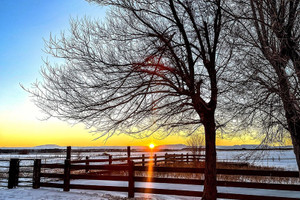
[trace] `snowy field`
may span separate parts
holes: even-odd
[[[123,200],[127,199],[127,193],[117,192],[98,191],[80,190],[72,190],[68,192],[64,192],[60,189],[49,188],[33,189],[17,188],[15,189],[0,189],[0,200]],[[290,191],[279,191],[260,189],[231,188],[218,187],[218,192],[229,193],[242,194],[271,196],[280,197],[300,198],[300,192]],[[167,195],[145,194],[136,193],[134,199],[137,200],[198,200],[200,197],[188,197]],[[156,183],[151,186],[153,187],[163,189],[161,188],[188,190],[193,190],[198,191],[203,189],[203,187],[199,186],[182,185],[174,184],[162,184]],[[137,188],[147,183],[136,184]],[[118,185],[125,185],[126,183],[119,182]]]
[[[298,169],[295,157],[293,150],[278,150],[256,151],[251,151],[247,150],[245,151],[241,150],[239,151],[217,151],[217,153],[218,161],[231,162],[239,162],[253,164],[251,165],[257,166],[272,167],[279,168],[290,171],[297,171]]]
[[[60,190],[52,188],[42,189],[29,189],[19,188],[17,189],[10,189],[12,190],[4,189],[0,189],[0,200],[123,200],[127,199],[127,193],[114,192],[100,191],[76,190],[72,190],[69,192],[64,192]],[[136,194],[134,200],[162,200],[166,199],[171,200],[195,200],[200,198],[187,197],[171,196],[156,195],[146,194]]]
[[[217,150],[217,157],[218,161],[229,162],[248,163],[257,166],[273,167],[291,171],[297,171],[298,169],[293,150],[279,150],[257,151],[241,150],[231,151],[227,151]],[[10,160],[11,158],[34,159],[42,159],[42,163],[55,163],[60,162],[62,163],[66,156],[65,154],[52,153],[54,154],[30,154],[26,155],[12,154],[0,154],[0,166],[7,165],[9,164],[6,162],[1,162],[1,160]],[[126,152],[113,152],[103,153],[100,152],[96,153],[72,153],[72,160],[83,159],[87,156],[91,159],[108,159],[108,153],[114,157],[112,158],[124,157],[128,156]],[[182,154],[186,155],[187,153],[192,154],[188,151],[160,151],[154,153],[158,156],[162,156],[166,154],[166,153],[171,154]],[[132,152],[131,155],[133,157],[137,156],[141,156],[141,154],[145,154],[145,156],[149,156],[149,152]]]

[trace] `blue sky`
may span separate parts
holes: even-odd
[[[89,3],[83,0],[20,0],[16,1],[10,0],[1,0],[0,9],[0,85],[0,111],[4,109],[12,109],[18,104],[22,103],[29,95],[19,87],[19,83],[29,87],[31,83],[40,78],[40,68],[43,64],[42,59],[48,57],[42,50],[44,47],[44,40],[49,38],[50,33],[58,35],[63,30],[67,30],[69,26],[69,19],[72,17],[80,17],[89,16],[97,18],[104,18],[105,14],[105,9],[95,4]]]
[[[89,3],[83,0],[1,0],[0,7],[0,113],[0,146],[8,146],[12,147],[23,146],[34,146],[46,144],[56,144],[64,146],[70,145],[75,146],[124,145],[138,145],[154,142],[151,138],[143,140],[137,140],[128,136],[122,135],[114,137],[104,144],[103,139],[93,141],[97,136],[91,134],[81,125],[71,126],[65,122],[61,122],[54,119],[43,121],[39,120],[43,116],[30,100],[29,94],[20,87],[20,83],[28,89],[31,84],[37,80],[42,80],[40,73],[40,69],[43,64],[42,58],[46,59],[48,55],[43,52],[44,44],[44,39],[48,39],[50,35],[59,35],[61,31],[68,31],[70,18],[81,18],[86,16],[102,20],[105,20],[105,8],[99,6],[94,3]],[[178,143],[178,137],[170,137],[167,143]],[[48,60],[53,60],[50,56]]]
[[[1,0],[0,7],[0,146],[32,146],[53,143],[65,145],[96,145],[100,142],[94,143],[89,143],[96,137],[88,134],[82,125],[72,127],[68,124],[57,120],[41,121],[42,115],[30,100],[29,95],[19,86],[21,84],[28,88],[31,84],[37,80],[42,80],[40,73],[40,69],[43,64],[42,58],[48,57],[43,51],[44,45],[44,39],[48,39],[50,34],[59,35],[61,31],[68,30],[70,17],[79,18],[86,16],[100,19],[104,19],[106,9],[95,4],[91,4],[83,0],[19,0],[15,1],[11,0]],[[74,142],[70,144],[71,139]]]

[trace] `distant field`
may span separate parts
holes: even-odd
[[[240,145],[242,146],[222,147],[218,147],[217,154],[218,161],[225,162],[248,163],[255,166],[274,167],[281,168],[287,170],[297,170],[297,166],[294,154],[290,147],[282,147],[279,149],[273,149],[263,150],[259,149],[253,150],[258,146],[252,145]],[[40,158],[47,162],[53,162],[56,160],[63,160],[66,156],[66,148],[57,146],[48,146],[48,148],[43,149],[44,146],[33,148],[0,148],[0,160],[7,160],[11,158],[29,158],[31,159]],[[107,159],[109,154],[115,157],[127,155],[127,147],[113,146],[115,147],[72,147],[72,159],[84,159],[87,155],[92,159]],[[156,148],[155,154],[159,155],[172,154],[184,154],[191,153],[186,145],[166,145]],[[143,154],[148,155],[149,153],[148,149],[144,147],[131,147],[131,156],[137,156]]]

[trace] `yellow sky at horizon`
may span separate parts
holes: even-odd
[[[104,138],[102,138],[95,140],[95,136],[94,136],[86,130],[81,128],[64,126],[57,126],[50,129],[43,129],[43,133],[38,132],[41,129],[30,130],[30,134],[27,128],[22,127],[22,132],[16,129],[14,133],[8,135],[1,131],[0,136],[0,147],[31,147],[43,145],[48,145],[53,144],[61,146],[147,146],[151,143],[153,143],[157,146],[161,145],[176,144],[186,144],[186,137],[175,135],[168,136],[167,138],[160,140],[152,137],[141,139],[137,139],[127,135],[121,134],[123,135],[114,136],[110,138],[105,143]],[[229,139],[231,140],[225,139],[217,138],[216,144],[219,146],[229,146],[245,144],[259,144],[253,141],[249,143],[249,142],[238,140],[237,138]],[[5,128],[0,127],[1,130],[5,130]]]
[[[0,123],[0,147],[30,147],[42,145],[53,144],[61,146],[148,146],[151,142],[156,145],[177,144],[186,144],[186,137],[177,135],[173,135],[161,140],[152,137],[141,139],[137,139],[127,135],[123,134],[111,137],[105,142],[105,138],[94,140],[97,136],[91,133],[81,125],[71,126],[63,122],[50,122],[41,121],[37,122],[31,123],[18,122],[17,125],[8,123],[5,125]],[[239,138],[225,139],[217,138],[217,145],[224,146],[229,146],[245,144],[258,144],[256,141],[246,141]]]
[[[164,139],[157,139],[157,137],[152,137],[141,139],[137,139],[133,137],[123,134],[111,137],[105,143],[105,137],[95,140],[99,135],[91,133],[82,125],[78,125],[72,126],[56,119],[52,119],[45,121],[38,120],[43,116],[35,105],[28,99],[24,104],[17,105],[9,110],[1,111],[0,116],[0,147],[30,147],[42,145],[53,144],[61,146],[146,146],[153,142],[155,145],[178,144],[186,144],[186,140],[187,138],[182,135],[171,135]],[[220,146],[228,146],[246,144],[258,144],[256,140],[243,139],[237,137],[231,138],[224,138],[218,137],[216,143]]]

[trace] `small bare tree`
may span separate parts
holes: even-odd
[[[199,134],[194,134],[189,137],[186,141],[186,143],[188,146],[193,155],[203,155],[204,153],[205,143],[204,136],[205,135],[197,133]]]

